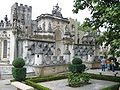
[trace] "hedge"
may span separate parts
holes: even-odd
[[[87,74],[91,77],[90,78],[94,79],[103,80],[109,81],[120,82],[120,77],[113,76],[105,75],[94,74],[88,73],[84,73]]]
[[[23,81],[27,78],[25,78],[26,76],[26,68],[18,68],[12,67],[12,74],[15,80],[19,81]]]
[[[27,84],[37,89],[38,90],[50,90],[50,89],[45,87],[38,84],[37,83],[41,82],[50,81],[62,79],[66,79],[67,77],[67,75],[65,74],[61,75],[56,75],[50,76],[36,77],[31,78],[25,81],[26,83]],[[83,73],[89,75],[91,79],[105,80],[109,81],[120,82],[120,77],[110,76],[106,75],[102,75],[89,73]],[[118,86],[120,86],[120,84],[116,84],[118,85],[114,85],[106,88],[100,89],[103,90],[118,90]]]
[[[117,85],[113,85],[102,89],[100,90],[119,90],[120,84],[115,84]]]
[[[31,86],[38,90],[52,90],[48,88],[36,83],[29,80],[25,80],[25,82],[26,84]]]
[[[53,76],[42,77],[38,78],[39,77],[29,79],[29,80],[37,83],[40,82],[50,81],[62,79],[66,79],[67,77],[67,75],[55,75]]]
[[[84,64],[69,64],[69,68],[68,66],[70,72],[71,71],[73,73],[80,73],[84,72],[84,71],[86,67]]]
[[[75,58],[72,60],[72,64],[82,64],[82,60],[79,58]]]
[[[36,77],[30,78],[29,80],[37,83],[40,82],[50,81],[62,79],[66,79],[67,77],[68,76],[64,74],[62,75],[56,75],[50,76]],[[83,73],[89,75],[91,79],[105,80],[109,81],[120,82],[120,77],[115,76],[103,75],[96,74],[88,73]],[[69,74],[69,73],[68,72],[68,74]]]
[[[12,65],[16,68],[22,68],[25,64],[25,60],[22,58],[17,58],[13,60]]]

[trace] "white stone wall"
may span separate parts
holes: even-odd
[[[13,33],[12,32],[12,31],[9,32],[10,36],[10,53],[9,60],[11,65],[13,63],[11,62],[15,59],[14,58],[16,52],[15,51],[15,37]]]
[[[1,51],[1,56],[0,56],[2,61],[9,62],[10,62],[11,65],[13,58],[14,60],[14,41],[15,43],[13,32],[12,34],[12,29],[7,29],[7,30],[3,28],[4,29],[0,31],[0,35],[1,45],[1,49],[0,53]],[[3,51],[4,45],[3,44],[4,40],[7,40],[7,58],[3,58]],[[5,31],[5,33],[2,32]]]
[[[28,43],[29,41],[28,40],[24,40],[23,43],[23,56],[22,54],[23,58],[24,59],[26,60],[27,58],[28,47]]]

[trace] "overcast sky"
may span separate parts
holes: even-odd
[[[8,15],[9,20],[10,18],[9,19],[10,15],[11,7],[15,2],[18,2],[18,4],[22,3],[24,5],[32,6],[32,19],[37,19],[35,18],[41,14],[48,13],[50,13],[50,15],[53,8],[53,6],[55,6],[58,2],[58,4],[62,9],[61,11],[63,15],[63,17],[68,18],[70,17],[76,19],[81,22],[83,22],[83,21],[85,17],[89,17],[90,16],[88,10],[81,11],[80,10],[78,14],[73,14],[72,10],[73,8],[73,1],[75,0],[2,0],[0,4],[0,20],[5,18],[3,17],[6,15]]]

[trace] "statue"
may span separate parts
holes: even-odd
[[[52,32],[51,23],[49,21],[48,28],[48,32]]]
[[[69,31],[68,26],[66,24],[65,31],[68,32]]]
[[[70,34],[69,29],[67,25],[66,24],[65,29],[64,35],[70,35],[71,33]]]
[[[8,23],[8,18],[6,14],[4,19],[6,23],[7,21]]]
[[[41,31],[42,30],[41,25],[38,27],[38,31]]]
[[[61,10],[62,9],[58,6],[58,2],[55,7],[54,5],[53,7],[52,14],[58,17],[62,17]]]
[[[42,28],[44,32],[45,30],[45,21],[42,25]]]

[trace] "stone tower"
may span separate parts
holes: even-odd
[[[22,29],[20,30],[25,30],[25,32],[31,34],[31,28],[32,14],[32,7],[30,6],[24,5],[22,4],[18,5],[18,3],[16,3],[12,5],[11,10],[11,22],[14,26],[14,20],[16,17],[17,21],[17,26],[18,26]]]

